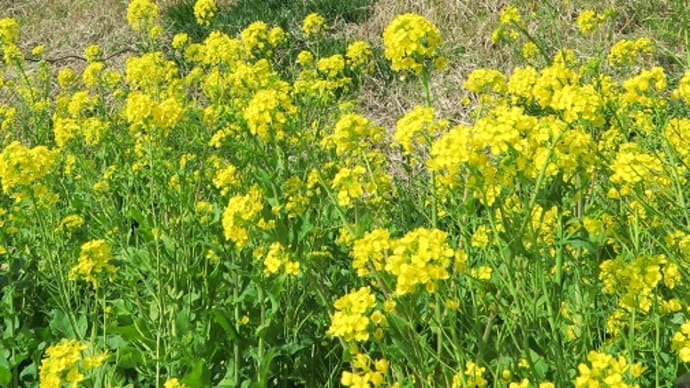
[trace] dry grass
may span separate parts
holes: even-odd
[[[509,73],[516,64],[513,47],[492,44],[490,36],[497,24],[499,11],[509,3],[518,6],[528,23],[527,27],[530,32],[544,39],[552,47],[562,47],[574,49],[579,55],[594,56],[610,42],[623,38],[635,38],[649,35],[656,43],[660,53],[656,59],[667,66],[673,74],[683,70],[676,60],[685,56],[679,29],[673,26],[674,6],[673,0],[643,0],[634,2],[615,0],[582,0],[578,1],[560,0],[524,0],[484,2],[473,0],[379,0],[373,8],[370,19],[362,25],[349,26],[348,34],[359,36],[377,45],[381,45],[381,33],[394,16],[406,12],[416,12],[426,17],[440,28],[446,41],[445,49],[449,54],[450,63],[446,69],[432,79],[434,104],[441,116],[450,118],[456,122],[469,122],[468,112],[460,103],[466,95],[461,86],[467,76],[474,68],[485,67],[496,68]],[[366,113],[388,128],[392,128],[399,117],[415,103],[422,103],[423,99],[418,84],[397,83],[386,88],[379,82],[375,80],[365,86],[360,102]],[[608,8],[616,8],[616,16],[602,32],[589,36],[581,36],[575,25],[575,19],[583,9],[602,11]]]
[[[15,17],[21,25],[21,36],[20,45],[29,50],[38,43],[44,45],[46,59],[60,59],[57,64],[63,66],[81,67],[84,63],[70,56],[83,56],[83,49],[91,44],[97,44],[103,48],[106,57],[130,47],[134,41],[134,37],[130,32],[126,23],[127,0],[75,0],[65,1],[43,0],[0,0],[0,9],[6,9],[9,16]],[[127,54],[123,53],[109,59],[107,64],[120,69]]]
[[[434,104],[442,115],[456,122],[470,121],[460,102],[465,96],[461,86],[470,71],[479,67],[491,67],[509,71],[515,65],[512,47],[491,44],[490,36],[497,23],[498,13],[509,1],[503,0],[488,2],[472,0],[378,0],[371,10],[371,16],[365,24],[346,26],[345,35],[360,37],[380,47],[382,31],[395,15],[407,12],[415,12],[423,15],[440,27],[446,40],[445,49],[449,53],[450,63],[446,69],[432,78]],[[509,3],[518,6],[528,20],[528,29],[541,37],[548,37],[548,43],[554,47],[568,47],[576,49],[581,55],[594,55],[604,44],[604,40],[625,37],[652,36],[660,49],[660,62],[678,67],[676,59],[684,57],[679,31],[669,21],[674,15],[674,0],[642,0],[633,2],[616,0],[542,0],[514,0]],[[106,57],[132,46],[135,40],[126,23],[126,8],[129,0],[0,0],[0,9],[19,20],[22,26],[22,47],[28,49],[39,43],[45,45],[47,58],[60,58],[82,54],[84,48],[90,44],[98,44],[104,49]],[[359,100],[366,114],[391,129],[399,117],[413,105],[423,101],[418,82],[397,82],[392,85],[384,85],[382,80],[372,80],[365,85]],[[601,11],[609,7],[616,7],[617,15],[607,32],[589,37],[580,36],[574,25],[574,20],[582,9],[591,8]],[[107,65],[121,69],[127,53],[110,58]],[[57,63],[78,68],[84,64],[72,58]],[[163,9],[176,0],[158,1]],[[218,2],[223,7],[231,6],[232,1],[226,0]]]

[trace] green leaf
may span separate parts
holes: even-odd
[[[4,350],[0,356],[0,385],[9,385],[10,379],[11,381],[12,375],[9,364],[7,358],[9,355],[9,351]]]
[[[233,341],[236,340],[238,335],[234,327],[231,323],[227,316],[226,317],[227,312],[219,308],[217,308],[212,311],[213,321],[219,325],[223,328],[225,332]]]
[[[197,359],[194,363],[193,367],[191,372],[186,375],[182,378],[182,382],[187,385],[191,387],[199,387],[210,386],[210,376],[208,370],[206,366],[206,361],[202,359]]]

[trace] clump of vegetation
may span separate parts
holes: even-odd
[[[449,62],[440,28],[416,13],[397,14],[382,32],[383,47],[361,40],[341,40],[330,26],[336,7],[303,14],[300,25],[285,25],[278,6],[263,9],[264,21],[235,19],[237,31],[218,30],[226,11],[210,0],[182,4],[168,15],[197,23],[167,36],[158,6],[150,0],[132,0],[126,21],[138,37],[138,52],[128,58],[123,72],[105,65],[101,47],[88,46],[85,69],[52,68],[39,46],[27,53],[18,47],[19,25],[13,18],[0,19],[0,95],[7,97],[0,106],[0,318],[0,384],[12,386],[290,386],[437,386],[450,387],[661,386],[686,371],[690,356],[690,321],[684,301],[689,298],[690,190],[690,72],[675,78],[655,60],[656,45],[649,37],[606,41],[613,11],[582,10],[574,22],[582,35],[600,34],[602,46],[586,55],[541,37],[518,7],[502,8],[491,40],[516,49],[512,69],[477,68],[461,84],[468,97],[460,107],[472,121],[461,124],[439,114],[432,80]],[[419,100],[388,129],[362,114],[357,99],[362,83],[375,76],[384,58],[398,81],[419,85]],[[235,4],[235,11],[248,9],[250,2]]]

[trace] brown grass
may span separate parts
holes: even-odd
[[[347,34],[358,36],[377,45],[381,45],[381,33],[394,16],[406,12],[414,12],[425,16],[441,29],[446,42],[444,48],[449,54],[450,64],[444,71],[435,75],[431,81],[435,106],[441,116],[450,118],[457,123],[469,121],[467,110],[459,104],[466,95],[462,88],[463,82],[472,70],[481,67],[495,68],[509,73],[516,64],[513,49],[505,45],[493,45],[490,38],[491,33],[497,24],[499,11],[509,3],[518,7],[528,23],[527,27],[530,32],[545,39],[550,46],[570,48],[584,56],[592,56],[612,42],[619,39],[649,36],[655,41],[659,50],[656,60],[666,65],[673,75],[683,70],[675,60],[685,56],[681,37],[672,20],[672,16],[678,17],[672,0],[644,0],[633,2],[610,0],[582,0],[578,1],[560,0],[524,0],[487,2],[472,0],[378,0],[374,6],[369,21],[359,26],[349,26]],[[364,88],[360,101],[366,113],[388,128],[392,128],[399,117],[414,105],[423,102],[419,84],[397,83],[385,89],[380,81],[373,80]],[[616,16],[601,33],[582,37],[575,24],[575,19],[583,9],[592,9],[602,12],[609,7],[616,8]]]
[[[44,44],[46,59],[60,59],[57,64],[63,66],[67,65],[75,67],[83,66],[82,61],[66,57],[83,56],[83,49],[91,44],[98,44],[103,49],[105,58],[130,47],[134,41],[134,37],[130,32],[126,23],[126,8],[129,1],[123,0],[77,0],[65,1],[43,0],[0,0],[0,8],[4,8],[1,3],[9,3],[8,14],[18,20],[21,26],[21,34],[20,47],[30,50],[34,45]],[[109,59],[107,65],[120,68],[127,54],[123,53]]]
[[[434,104],[441,116],[452,118],[455,122],[468,121],[467,112],[459,103],[466,96],[461,86],[468,74],[477,67],[493,67],[509,72],[515,64],[512,49],[504,45],[492,45],[490,36],[497,23],[498,13],[509,1],[445,0],[379,0],[372,6],[370,19],[362,25],[347,25],[344,34],[362,38],[377,46],[381,46],[381,33],[396,14],[414,12],[424,15],[441,29],[446,42],[444,48],[449,53],[450,65],[431,80]],[[672,0],[643,0],[632,2],[612,0],[542,0],[515,0],[510,2],[520,8],[525,18],[529,19],[528,29],[538,35],[546,38],[552,46],[573,48],[583,55],[592,55],[605,44],[606,33],[583,38],[578,32],[573,23],[580,11],[590,8],[600,11],[614,6],[618,13],[608,30],[612,38],[651,36],[660,48],[659,60],[677,71],[676,57],[684,58],[682,40],[672,18],[677,17]],[[103,49],[106,57],[132,46],[136,39],[126,25],[126,10],[129,0],[0,0],[0,9],[8,10],[1,16],[15,16],[21,24],[21,46],[27,50],[39,43],[45,45],[47,58],[54,59],[83,54],[83,49],[90,44],[99,44]],[[383,81],[374,79],[366,83],[360,98],[364,113],[386,127],[392,128],[399,117],[416,104],[422,103],[423,99],[419,84],[414,82],[397,82],[390,86],[384,86]],[[110,58],[107,65],[121,69],[127,53]],[[84,64],[77,60],[67,59],[57,63],[79,68]],[[158,1],[163,9],[176,0]],[[222,7],[230,7],[232,0],[218,1]]]

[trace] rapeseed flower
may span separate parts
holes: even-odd
[[[42,359],[39,374],[39,386],[42,388],[61,388],[64,382],[77,386],[78,383],[84,379],[84,375],[79,371],[78,364],[81,358],[81,353],[88,348],[88,345],[82,343],[77,340],[71,339],[62,339],[59,343],[51,346],[45,351],[44,358]]]
[[[465,364],[465,368],[463,372],[454,374],[452,381],[452,388],[471,387],[483,388],[488,386],[488,382],[483,376],[487,368],[481,367],[472,361],[467,361]]]
[[[640,386],[637,384],[633,384],[631,381],[640,376],[645,369],[641,363],[630,364],[627,359],[623,356],[614,357],[613,355],[602,352],[594,351],[590,351],[587,356],[588,363],[580,363],[578,366],[578,374],[574,383],[576,388],[581,388],[605,385],[610,387],[631,388]]]
[[[448,268],[455,253],[447,243],[447,233],[437,229],[418,228],[409,232],[399,239],[392,241],[392,252],[385,264],[385,270],[396,277],[396,294],[401,295],[414,292],[418,285],[424,285],[429,292],[434,291],[436,287],[435,281],[449,278]]]
[[[446,120],[434,120],[435,113],[433,108],[428,107],[416,106],[409,112],[399,119],[396,125],[395,138],[402,147],[405,154],[412,154],[414,150],[420,150],[424,151],[434,138],[447,127],[448,123]]]
[[[366,72],[370,70],[371,66],[370,65],[373,54],[371,47],[368,43],[360,40],[348,44],[345,56],[351,70],[356,73],[362,71]]]
[[[385,359],[372,360],[369,356],[363,353],[356,353],[351,362],[353,369],[352,371],[343,371],[340,382],[344,386],[356,388],[368,388],[372,386],[377,387],[383,384],[384,380],[389,368],[389,362]]]
[[[366,276],[371,270],[380,271],[383,269],[385,261],[390,253],[392,245],[389,231],[386,229],[378,228],[366,233],[362,238],[355,240],[350,255],[353,259],[353,267],[357,272],[358,276]]]
[[[109,273],[110,278],[116,272],[116,267],[109,263],[112,258],[111,248],[104,239],[89,241],[81,246],[81,252],[77,264],[70,269],[69,280],[76,280],[82,278],[91,283],[94,289],[98,289],[100,285],[97,276],[105,272]]]
[[[244,248],[249,242],[249,234],[248,229],[252,223],[256,222],[259,214],[263,209],[263,196],[261,190],[256,186],[252,186],[247,194],[243,195],[236,195],[229,199],[228,204],[223,213],[222,222],[225,239],[235,243],[235,246],[238,251]]]
[[[160,8],[152,0],[132,0],[127,7],[127,20],[133,31],[140,32],[148,32],[153,27],[160,17]]]
[[[518,8],[508,4],[499,14],[499,26],[492,32],[491,39],[493,43],[496,43],[503,39],[509,38],[511,40],[517,39],[520,30],[525,28]]]
[[[577,16],[576,23],[581,33],[586,35],[591,33],[598,29],[605,20],[606,19],[605,15],[599,14],[592,10],[584,10]]]
[[[8,46],[14,43],[18,39],[19,35],[19,24],[16,19],[12,18],[2,18],[0,21],[0,46]]]
[[[297,108],[294,106],[290,97],[285,91],[273,89],[264,89],[256,92],[243,111],[243,116],[247,123],[250,133],[267,143],[274,139],[282,140],[285,136],[284,130],[291,114],[295,113]]]
[[[304,19],[302,25],[302,30],[306,37],[309,38],[313,36],[317,36],[325,31],[327,27],[325,20],[322,16],[317,13],[309,13]]]
[[[690,72],[686,72],[681,78],[676,89],[672,91],[672,96],[677,99],[682,99],[686,104],[690,104]]]
[[[680,360],[685,363],[690,363],[690,321],[686,321],[686,322],[682,324],[678,331],[675,332],[672,338],[672,347],[678,354]]]
[[[196,20],[198,24],[204,26],[208,26],[218,10],[215,0],[198,0],[194,3],[193,12]]]
[[[82,73],[82,77],[84,84],[87,88],[92,88],[97,85],[101,78],[105,65],[101,62],[96,61],[96,62],[89,63]]]
[[[171,43],[171,46],[175,49],[180,50],[186,46],[191,40],[191,39],[188,34],[184,33],[178,33],[173,36]]]
[[[407,13],[395,17],[385,29],[383,33],[383,39],[385,48],[384,56],[392,62],[391,68],[395,71],[410,71],[419,75],[423,70],[430,70],[430,66],[434,60],[438,60],[440,56],[439,48],[442,42],[439,30],[428,20],[419,14]]]
[[[271,44],[269,40],[269,27],[264,21],[257,21],[252,23],[241,31],[240,35],[246,54],[250,57],[259,57],[263,55],[270,55]]]
[[[295,275],[299,274],[300,262],[292,260],[292,257],[287,249],[280,242],[273,242],[267,250],[263,247],[256,248],[253,253],[256,259],[263,262],[264,267],[263,272],[266,275],[272,275],[277,273],[282,267],[285,273],[289,275]]]
[[[57,151],[52,151],[44,146],[39,146],[32,148],[27,147],[17,141],[13,141],[4,148],[0,154],[0,182],[2,185],[2,189],[5,194],[12,192],[16,187],[29,185],[47,176],[56,162]]]
[[[608,60],[611,65],[616,67],[629,66],[635,63],[641,55],[654,53],[655,47],[651,39],[646,37],[642,37],[634,41],[623,39],[614,44],[610,49],[608,57]]]
[[[178,378],[168,378],[164,383],[164,388],[189,388],[189,386],[180,382]]]
[[[347,342],[355,341],[358,342],[366,341],[369,337],[369,326],[371,322],[368,314],[376,304],[376,298],[371,292],[370,287],[362,287],[357,290],[349,293],[341,297],[334,302],[334,306],[336,310],[331,317],[331,324],[327,332],[329,335],[343,338]]]

